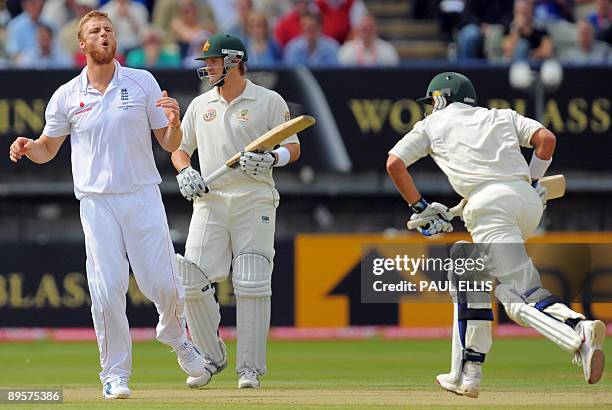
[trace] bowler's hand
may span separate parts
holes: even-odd
[[[168,119],[170,126],[174,127],[178,127],[180,124],[180,107],[178,102],[176,99],[169,97],[167,91],[163,89],[162,93],[162,97],[156,100],[156,107],[160,107],[163,108],[165,114]]]
[[[17,163],[22,157],[24,155],[31,151],[32,147],[33,147],[34,141],[30,139],[23,137],[19,137],[10,145],[9,156],[11,161]]]

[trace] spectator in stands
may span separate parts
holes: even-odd
[[[392,44],[377,37],[377,25],[375,19],[369,15],[365,15],[355,28],[355,38],[343,44],[340,48],[338,55],[338,60],[341,65],[354,66],[396,66],[399,62],[399,58],[396,50]]]
[[[334,39],[341,44],[345,42],[351,30],[351,27],[356,25],[368,12],[362,0],[315,0],[322,18],[323,28],[322,33]]]
[[[163,46],[163,34],[160,29],[154,26],[149,26],[141,30],[143,39],[143,46],[133,50],[126,56],[126,64],[131,67],[138,68],[177,68],[181,66],[181,58],[177,45]]]
[[[595,35],[595,30],[589,21],[584,20],[577,22],[577,46],[568,50],[563,59],[565,61],[583,64],[603,64],[608,62],[612,62],[612,55],[610,46],[604,42],[596,40]]]
[[[6,28],[8,24],[11,19],[11,16],[7,8],[6,0],[0,0],[0,68],[6,65],[6,57],[7,59],[6,50]]]
[[[198,11],[197,6],[194,0],[180,0],[180,13],[171,21],[170,28],[179,47],[181,56],[186,56],[191,45],[194,41],[198,41],[202,37],[203,33],[207,33],[206,27],[202,22],[198,20]],[[208,38],[209,33],[204,36]]]
[[[78,32],[79,22],[81,18],[91,11],[97,9],[98,5],[98,0],[73,0],[73,9],[75,17],[61,28],[58,38],[60,47],[63,51],[74,58],[77,55],[83,55],[75,39],[78,37]]]
[[[550,24],[562,20],[573,22],[574,20],[573,16],[574,12],[574,0],[535,0],[534,5],[534,25],[539,28],[545,28]]]
[[[44,0],[22,0],[21,4],[24,11],[9,22],[7,27],[6,40],[6,50],[11,59],[16,62],[20,54],[30,50],[34,50],[38,48],[38,42],[37,35],[39,22],[51,27],[53,26],[50,23],[40,18],[44,2]]]
[[[246,41],[247,35],[249,15],[253,12],[253,5],[252,0],[236,0],[236,13],[237,19],[235,23],[227,31],[227,33],[230,33],[240,38],[244,42]]]
[[[68,68],[72,67],[72,62],[69,56],[59,49],[53,40],[53,31],[51,27],[47,26],[42,23],[38,23],[37,28],[37,48],[27,50],[20,54],[16,62],[17,67],[21,68],[38,69],[55,69]]]
[[[147,8],[141,3],[131,0],[111,0],[100,9],[103,12],[107,13],[113,23],[118,40],[118,49],[121,53],[125,54],[131,50],[142,45],[140,30],[148,25],[149,15]]]
[[[588,21],[591,23],[595,30],[596,36],[599,40],[604,40],[604,32],[612,26],[612,0],[596,0],[596,11],[588,16]]]
[[[284,48],[289,42],[301,34],[301,27],[300,23],[301,17],[308,13],[313,11],[314,3],[310,0],[292,0],[293,4],[293,7],[290,12],[279,19],[275,29],[275,37],[280,46]]]
[[[532,3],[528,0],[516,0],[514,6],[514,13],[513,20],[506,29],[502,44],[504,55],[506,59],[528,59],[541,60],[549,58],[553,55],[553,44],[546,30],[534,28],[533,19],[533,8]]]
[[[236,23],[238,19],[237,17],[237,13],[235,4],[237,0],[204,0],[209,4],[213,11],[216,23],[218,27],[220,32],[228,32]]]
[[[457,57],[460,59],[476,59],[484,57],[484,41],[492,24],[508,26],[512,19],[512,12],[513,0],[499,0],[495,1],[485,0],[467,0],[461,18],[461,23],[462,27],[457,34]]]
[[[249,17],[247,30],[246,46],[249,59],[249,66],[273,66],[282,61],[282,52],[280,47],[272,37],[271,37],[266,14],[259,12],[252,12]]]
[[[176,17],[180,17],[181,9],[180,4],[182,0],[156,0],[153,11],[153,24],[162,30],[165,35],[165,42],[172,43],[176,41],[173,30],[171,28],[171,23]],[[206,27],[214,27],[214,16],[212,8],[206,3],[202,1],[197,1],[197,12],[198,16],[197,21],[201,22]],[[211,31],[217,31],[215,29]]]
[[[261,12],[265,12],[270,27],[275,27],[280,17],[283,16],[290,11],[293,1],[291,0],[253,0],[253,6],[254,10]]]
[[[55,27],[61,27],[69,21],[74,18],[75,15],[73,9],[74,0],[45,0],[41,16],[42,19],[54,23]]]
[[[306,13],[300,20],[302,34],[288,43],[285,50],[284,60],[286,64],[292,65],[323,66],[336,65],[338,61],[338,56],[339,44],[333,39],[322,34],[322,23],[320,15],[316,13]]]

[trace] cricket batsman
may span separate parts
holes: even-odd
[[[498,281],[495,293],[510,318],[522,326],[532,327],[565,350],[574,353],[574,362],[583,366],[585,380],[590,384],[598,383],[603,373],[605,360],[602,346],[606,331],[605,324],[598,320],[586,320],[582,314],[573,311],[558,298],[542,287],[539,274],[525,250],[524,241],[538,226],[546,201],[546,189],[537,181],[544,176],[551,162],[556,142],[554,134],[537,121],[525,117],[510,109],[488,109],[477,106],[477,95],[471,82],[464,74],[445,72],[435,76],[429,84],[426,97],[419,100],[433,105],[432,113],[416,124],[389,152],[387,170],[396,187],[413,211],[412,220],[424,218],[427,222],[418,229],[425,237],[452,231],[450,209],[439,203],[430,203],[420,195],[406,167],[429,154],[445,174],[456,193],[467,200],[463,213],[465,225],[479,249],[485,250],[488,273]],[[491,346],[491,325],[493,317],[489,295],[470,292],[454,304],[451,373],[436,376],[436,381],[443,389],[470,397],[478,397],[484,360]],[[465,244],[457,243],[451,248],[451,255],[467,254]],[[526,162],[520,151],[520,146],[534,149],[530,164]]]
[[[270,321],[271,301],[271,282],[274,252],[275,212],[280,200],[272,176],[272,168],[284,166],[300,158],[300,145],[296,135],[291,136],[270,152],[244,152],[240,159],[240,168],[221,177],[206,187],[200,173],[191,166],[191,156],[197,148],[202,175],[208,175],[224,164],[227,159],[269,130],[290,119],[289,109],[283,98],[275,92],[254,84],[245,78],[247,55],[246,47],[240,39],[230,34],[220,33],[210,37],[203,47],[201,58],[205,67],[198,69],[198,75],[214,86],[211,90],[195,98],[188,107],[182,122],[183,139],[180,146],[172,155],[180,191],[187,200],[193,201],[193,212],[186,244],[185,257],[177,256],[186,292],[187,323],[194,342],[205,358],[207,370],[202,377],[188,377],[188,387],[200,388],[208,384],[212,376],[227,367],[226,347],[218,334],[220,312],[213,284],[224,280],[232,268],[232,282],[236,298],[237,350],[236,370],[239,376],[238,388],[260,387],[259,376],[266,372],[266,344]]]
[[[19,136],[10,147],[10,159],[16,163],[25,155],[35,163],[45,163],[54,158],[69,134],[72,152],[71,157],[75,196],[80,202],[80,214],[85,238],[87,279],[92,301],[91,311],[100,354],[102,391],[104,399],[125,399],[132,395],[128,385],[132,362],[131,341],[125,309],[130,264],[140,290],[154,303],[158,312],[157,339],[175,350],[181,368],[190,376],[201,376],[204,372],[204,361],[187,337],[183,312],[184,290],[179,277],[165,212],[158,185],[161,179],[154,162],[151,139],[151,129],[161,147],[170,152],[179,146],[181,135],[178,102],[161,91],[156,79],[147,71],[122,67],[114,58],[117,45],[113,24],[106,13],[92,11],[80,19],[78,34],[79,46],[86,56],[88,64],[78,76],[58,88],[49,101],[45,115],[46,123],[42,134],[36,141]]]

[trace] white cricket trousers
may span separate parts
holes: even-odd
[[[87,258],[86,267],[89,288],[92,301],[92,316],[99,349],[101,366],[100,379],[103,384],[117,377],[130,377],[132,363],[131,340],[126,312],[126,297],[129,281],[129,268],[131,264],[136,281],[143,294],[154,303],[159,314],[159,321],[156,329],[158,341],[174,347],[186,341],[183,309],[184,289],[178,276],[173,245],[170,238],[165,211],[158,185],[148,185],[135,192],[122,194],[93,194],[83,197],[80,202],[80,215],[84,232]]]

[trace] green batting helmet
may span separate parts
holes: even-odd
[[[430,82],[427,90],[427,94],[425,97],[417,99],[418,102],[432,103],[432,97],[438,95],[444,95],[449,100],[453,102],[459,102],[475,106],[477,105],[477,99],[476,92],[472,83],[467,77],[462,74],[454,72],[444,72],[435,76]]]
[[[243,42],[237,37],[231,34],[225,33],[220,33],[210,36],[202,48],[202,53],[200,57],[196,58],[196,60],[203,60],[212,57],[221,57],[234,56],[240,58],[240,60],[244,62],[248,61],[248,57],[246,48]]]

